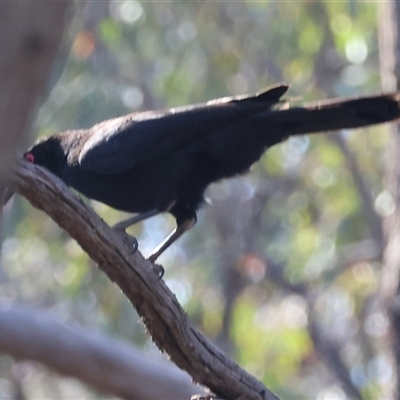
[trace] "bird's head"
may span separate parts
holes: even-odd
[[[34,145],[23,155],[24,159],[30,162],[44,167],[57,175],[58,175],[60,171],[66,160],[66,156],[60,142],[59,138],[56,136],[52,136],[45,139],[40,140]]]
[[[66,157],[59,138],[56,136],[52,136],[45,139],[41,139],[26,152],[24,153],[23,158],[29,162],[39,165],[44,167],[59,177],[63,166],[65,165]],[[14,194],[14,190],[10,187],[6,187],[4,193],[0,193],[0,206],[1,208],[1,202],[4,207],[7,203]]]

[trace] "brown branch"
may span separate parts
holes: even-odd
[[[226,356],[194,327],[172,293],[154,271],[150,262],[145,260],[139,252],[131,255],[131,247],[113,230],[67,188],[63,182],[44,169],[21,160],[13,177],[13,182],[18,192],[24,196],[36,207],[43,210],[74,238],[109,278],[118,285],[137,310],[153,340],[161,351],[165,351],[176,365],[190,374],[194,381],[206,386],[216,394],[227,399],[267,400],[278,399],[275,395]]]
[[[167,398],[187,398],[199,391],[191,382],[189,376],[165,363],[151,359],[133,347],[96,333],[77,327],[64,326],[42,312],[18,306],[0,305],[0,352],[19,359],[30,360],[40,362],[62,374],[75,377],[93,386],[98,390],[129,400],[154,400]]]

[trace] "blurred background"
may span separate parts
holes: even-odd
[[[214,185],[207,192],[208,204],[199,212],[197,225],[159,258],[166,271],[164,279],[196,325],[242,366],[284,399],[378,399],[389,383],[393,372],[381,344],[388,323],[376,305],[383,246],[382,219],[394,211],[394,202],[383,186],[384,150],[388,135],[387,125],[367,129],[292,139],[270,150],[248,175]],[[41,108],[30,144],[38,137],[67,129],[88,127],[103,120],[136,111],[203,102],[217,97],[256,92],[278,82],[291,83],[290,97],[297,101],[310,101],[333,97],[371,94],[381,92],[378,35],[378,2],[341,1],[255,2],[151,2],[113,1],[79,3],[48,89],[48,97]],[[144,350],[150,357],[157,352],[134,310],[116,286],[96,268],[79,246],[46,215],[18,196],[5,209],[3,228],[3,261],[0,276],[1,300],[42,309],[64,322],[103,332]],[[76,380],[60,377],[37,363],[17,363],[5,355],[0,358],[0,398],[10,398],[15,376],[27,399],[108,398]],[[153,218],[129,230],[138,238],[140,251],[146,256],[174,226],[174,219],[167,215]],[[95,201],[90,204],[111,225],[127,216]]]

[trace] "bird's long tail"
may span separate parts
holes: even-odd
[[[347,99],[336,99],[306,104],[301,107],[282,110],[269,116],[269,121],[278,125],[288,136],[352,128],[356,128],[383,123],[400,119],[400,93],[393,94]]]

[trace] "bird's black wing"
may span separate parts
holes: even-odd
[[[259,112],[265,111],[280,101],[280,97],[289,89],[287,85],[279,85],[253,96],[240,96],[213,100],[205,104],[181,107],[164,111],[153,111],[136,113],[100,123],[91,128],[90,133],[79,155],[79,163],[83,169],[98,173],[110,175],[122,173],[132,168],[138,164],[155,158],[167,154],[190,143],[192,143],[225,127]]]

